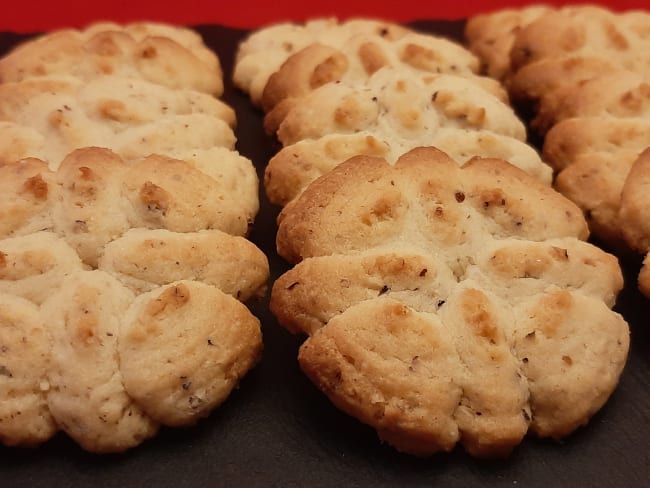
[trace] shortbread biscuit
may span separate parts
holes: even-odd
[[[222,403],[244,374],[258,361],[262,348],[260,323],[243,304],[213,286],[193,281],[180,281],[138,296],[127,311],[122,324],[119,343],[120,367],[127,392],[147,414],[160,423],[173,426],[188,425],[207,415],[217,406]]]
[[[133,227],[160,228],[178,232],[191,232],[207,229],[216,229],[239,236],[245,236],[259,208],[257,176],[251,162],[230,150],[216,149],[188,153],[188,161],[172,159],[157,155],[152,155],[128,164],[113,152],[102,148],[84,148],[73,152],[64,159],[55,175],[60,197],[52,204],[53,228],[77,251],[85,263],[95,267],[105,245]]]
[[[235,111],[215,97],[224,91],[219,61],[193,30],[146,22],[124,26],[101,22],[82,31],[64,30],[24,43],[0,61],[0,287],[0,405],[0,442],[9,445],[39,445],[61,429],[85,450],[98,453],[127,451],[156,434],[160,423],[184,426],[210,414],[229,394],[244,374],[259,360],[262,347],[260,323],[242,302],[264,294],[269,274],[268,258],[245,238],[259,209],[258,178],[252,162],[235,151]],[[168,382],[176,369],[165,361],[173,356],[182,375],[193,379],[179,383],[180,398]],[[164,338],[151,334],[158,325],[167,328]],[[147,340],[137,339],[142,323]],[[184,299],[164,302],[173,293]]]
[[[635,71],[649,66],[650,59],[647,55],[647,48],[650,43],[650,33],[647,28],[650,23],[650,14],[641,10],[618,13],[602,7],[585,5],[569,7],[550,11],[520,29],[511,50],[511,66],[514,71],[525,65],[547,58],[555,58],[568,55],[575,56],[614,59],[619,67]]]
[[[46,327],[38,307],[25,299],[0,292],[0,371],[0,443],[10,446],[33,446],[43,443],[55,434],[58,428],[47,406],[47,393],[49,386],[46,376],[50,365],[50,343]]]
[[[414,148],[419,144],[393,137],[388,140],[380,139],[370,132],[362,131],[354,134],[330,134],[317,139],[308,139],[286,146],[270,159],[265,169],[265,190],[271,203],[284,206],[296,197],[308,184],[340,163],[356,155],[379,156],[392,163],[405,151]],[[537,152],[530,146],[516,139],[485,130],[477,130],[446,128],[442,127],[433,134],[428,144],[445,152],[461,165],[475,156],[504,159],[550,186],[553,170],[541,160]]]
[[[34,232],[52,229],[51,206],[55,198],[56,187],[53,183],[53,175],[44,162],[36,159],[25,159],[12,164],[0,164],[0,239],[8,237],[30,234]]]
[[[510,73],[510,53],[516,37],[519,30],[545,14],[551,11],[551,7],[544,5],[534,5],[520,8],[508,8],[477,15],[469,18],[465,24],[464,35],[468,43],[469,48],[481,61],[482,67],[481,71],[496,79],[503,79]]]
[[[134,295],[114,278],[101,271],[81,271],[70,276],[57,292],[52,293],[42,308],[43,315],[48,318],[47,329],[51,339],[51,359],[47,376],[49,384],[48,397],[48,406],[58,426],[86,450],[93,452],[122,452],[139,444],[156,433],[159,426],[142,412],[126,393],[120,372],[117,346],[123,313],[134,299]]]
[[[176,89],[191,89],[219,96],[223,93],[223,78],[219,61],[215,53],[205,46],[199,34],[189,29],[165,24],[148,22],[122,25],[111,23],[95,23],[82,30],[67,29],[50,32],[17,46],[0,60],[0,83],[21,81],[28,78],[52,75],[71,75],[87,81],[106,75],[115,75],[144,80]]]
[[[650,249],[650,223],[647,218],[650,207],[650,195],[648,191],[650,184],[650,149],[645,149],[634,162],[627,176],[621,195],[620,217],[623,221],[623,230],[625,238],[632,248],[638,252],[645,253]]]
[[[650,149],[645,149],[635,161],[628,174],[621,193],[621,203],[619,211],[619,217],[622,222],[622,230],[624,238],[631,248],[640,253],[646,255],[638,280],[639,287],[646,297],[650,297],[650,259],[647,255],[650,251],[650,227],[648,216],[650,209],[650,203],[648,193],[650,182]]]
[[[37,304],[43,303],[50,294],[60,287],[65,277],[83,268],[82,262],[77,254],[65,241],[55,234],[50,232],[37,232],[27,235],[0,240],[0,292],[13,295],[27,299]]]
[[[411,31],[398,24],[369,19],[352,19],[341,22],[332,18],[328,19],[322,18],[309,20],[303,24],[289,23],[279,23],[255,31],[239,44],[236,54],[233,75],[233,83],[240,89],[249,94],[254,104],[261,105],[263,92],[270,76],[279,69],[288,57],[311,44],[318,43],[336,48],[344,45],[350,37],[361,34],[375,35],[388,40],[397,39]]]
[[[277,126],[277,137],[283,145],[289,145],[303,139],[320,137],[326,134],[337,133],[347,134],[367,130],[385,134],[386,139],[393,134],[404,139],[408,139],[419,145],[426,145],[437,129],[442,126],[449,127],[491,130],[500,134],[522,140],[526,139],[526,129],[511,108],[469,80],[461,77],[450,75],[436,75],[423,79],[402,74],[391,68],[384,68],[376,72],[363,86],[347,85],[343,83],[323,85],[297,101],[286,100],[291,105],[288,109],[281,103],[265,117],[265,126],[269,132],[274,132]]]
[[[641,291],[645,296],[650,298],[650,254],[646,254],[646,257],[644,258],[642,267],[639,273],[638,282],[638,286]]]
[[[643,118],[625,118],[581,117],[564,120],[556,125],[546,134],[543,147],[543,159],[557,170],[561,170],[572,164],[574,160],[586,154],[593,153],[634,153],[638,155],[647,145],[648,140],[650,140],[650,120]]]
[[[0,152],[0,162],[12,162],[17,157],[36,157],[50,162],[52,169],[73,149],[90,146],[108,147],[129,160],[157,153],[174,157],[176,152],[217,147],[234,148],[235,138],[232,128],[235,123],[234,111],[222,102],[207,94],[186,90],[175,90],[151,83],[112,76],[105,76],[85,83],[73,77],[45,77],[30,79],[21,82],[0,84],[0,120],[11,124],[18,130],[23,127],[35,130],[43,138],[31,142],[42,144],[36,148],[27,144],[25,154],[18,154],[16,148]]]
[[[316,43],[311,44],[289,57],[277,71],[270,76],[263,93],[262,104],[264,111],[269,111],[284,99],[303,96],[326,83],[339,82],[358,85],[363,83],[375,72],[384,67],[389,66],[414,76],[445,73],[468,77],[502,100],[507,101],[507,95],[502,85],[493,79],[477,76],[478,60],[462,46],[445,38],[414,33],[408,33],[396,40],[392,41],[376,35],[355,35],[338,48]]]
[[[610,309],[624,283],[616,258],[583,241],[589,232],[579,209],[566,198],[505,162],[493,159],[475,159],[462,167],[434,148],[420,148],[403,155],[393,167],[380,159],[362,156],[345,162],[310,185],[293,204],[282,211],[277,240],[279,254],[297,265],[274,283],[270,309],[288,329],[310,334],[298,353],[302,369],[338,407],[377,429],[379,436],[402,451],[422,456],[450,450],[459,442],[472,454],[480,457],[506,456],[529,431],[543,437],[561,438],[587,422],[613,392],[626,360],[629,343],[629,329],[622,317]]]
[[[214,286],[241,301],[246,301],[252,297],[263,294],[269,275],[269,269],[267,257],[254,245],[243,237],[233,236],[217,230],[206,230],[188,233],[176,233],[161,229],[154,230],[132,229],[107,245],[99,262],[99,268],[112,274],[138,294],[150,291],[159,286],[182,280],[195,280]]]
[[[530,123],[531,127],[542,133],[546,133],[552,126],[565,119],[577,117],[611,117],[620,119],[629,118],[650,118],[650,86],[643,75],[628,71],[620,70],[615,70],[577,84],[568,86],[552,91],[542,97],[537,111]]]
[[[645,74],[650,70],[650,57],[646,54],[650,45],[650,35],[648,30],[650,15],[643,11],[614,12],[598,6],[575,6],[551,11],[520,29],[516,37],[511,53],[511,67],[514,74],[509,82],[510,92],[513,99],[536,103],[539,98],[558,88],[577,84],[615,70],[625,70]]]
[[[616,71],[621,69],[614,61],[608,58],[582,57],[566,57],[546,58],[531,64],[525,65],[509,76],[507,85],[509,94],[513,102],[520,106],[532,108],[533,113],[538,107],[541,99],[545,96],[551,96],[557,90],[567,87],[571,87],[609,72]]]
[[[641,118],[586,117],[566,119],[556,125],[548,132],[544,145],[544,158],[559,171],[555,181],[556,188],[572,200],[583,210],[592,231],[601,241],[617,251],[625,252],[627,246],[623,237],[625,220],[620,219],[619,212],[623,187],[633,162],[648,145],[648,138],[650,134],[650,122]]]

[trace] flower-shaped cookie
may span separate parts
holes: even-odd
[[[190,89],[218,96],[223,94],[223,77],[219,60],[215,53],[205,46],[199,34],[187,28],[159,23],[145,22],[122,25],[106,22],[93,24],[82,30],[68,29],[53,31],[19,45],[0,60],[0,79],[2,83],[15,82],[30,78],[52,75],[71,75],[86,81],[107,75],[113,75],[143,80],[175,89]]]
[[[0,166],[0,353],[0,441],[8,445],[38,445],[62,429],[88,451],[113,452],[130,449],[156,433],[160,424],[174,426],[193,424],[223,402],[242,377],[258,361],[263,347],[259,322],[242,302],[264,292],[269,273],[267,257],[245,237],[258,208],[256,174],[250,161],[225,148],[214,148],[210,165],[198,158],[185,161],[154,155],[128,163],[107,149],[94,147],[73,151],[53,172],[45,162],[33,158]]]
[[[589,231],[579,209],[565,198],[504,161],[478,158],[461,167],[440,151],[422,147],[405,154],[393,166],[378,158],[358,157],[345,162],[309,186],[302,195],[281,213],[277,242],[279,254],[297,265],[274,283],[270,308],[283,326],[309,334],[298,355],[303,370],[336,406],[377,429],[380,437],[404,452],[421,455],[450,450],[459,442],[476,456],[500,456],[509,453],[529,431],[544,437],[561,438],[587,422],[613,392],[627,357],[630,330],[622,317],[610,309],[623,282],[616,258],[583,241]]]

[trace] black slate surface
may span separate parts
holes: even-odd
[[[262,362],[249,373],[223,406],[193,428],[163,429],[159,435],[125,454],[99,456],[85,453],[62,433],[36,450],[0,448],[0,487],[100,486],[105,487],[265,486],[298,487],[362,486],[529,487],[650,487],[650,333],[648,329],[650,301],[642,297],[635,287],[638,259],[623,263],[627,284],[615,308],[631,323],[631,352],[619,386],[603,409],[588,424],[560,443],[528,437],[507,460],[494,462],[472,459],[461,448],[423,460],[404,455],[379,442],[374,431],[336,409],[300,372],[296,358],[302,338],[290,335],[277,325],[267,306],[268,297],[249,305],[263,323],[265,350]],[[224,100],[238,112],[238,150],[254,161],[261,179],[264,165],[279,146],[263,133],[261,115],[250,103],[247,97],[234,89],[227,78]],[[261,191],[261,209],[250,237],[269,257],[273,279],[289,268],[274,250],[276,208],[270,205]],[[227,77],[231,72],[235,48],[247,32],[218,26],[197,26],[209,46],[219,53]],[[422,21],[411,24],[418,29],[460,39],[463,22]],[[26,36],[0,32],[0,54]]]

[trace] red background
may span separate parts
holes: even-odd
[[[408,21],[420,19],[458,19],[477,13],[510,6],[519,6],[530,4],[531,0],[401,0],[389,2],[362,0],[301,0],[242,0],[238,1],[202,0],[167,0],[149,1],[127,0],[57,0],[45,2],[41,0],[6,0],[0,16],[0,31],[33,32],[65,27],[80,27],[97,20],[112,20],[121,22],[139,20],[156,20],[188,25],[205,24],[220,24],[234,27],[251,28],[283,20],[301,21],[309,17],[322,16],[336,16],[340,18],[359,16],[382,18],[397,21]],[[649,0],[614,0],[572,1],[549,0],[543,3],[557,6],[566,4],[595,3],[619,10],[635,8],[648,8]]]

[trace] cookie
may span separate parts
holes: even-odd
[[[464,30],[464,36],[468,44],[469,49],[481,60],[482,67],[481,71],[491,77],[502,80],[510,73],[510,53],[516,37],[519,30],[550,11],[550,7],[543,5],[533,5],[519,8],[507,8],[477,15],[468,18]]]
[[[647,194],[648,186],[650,182],[650,150],[645,149],[634,162],[626,178],[621,194],[621,202],[619,212],[619,217],[622,222],[623,236],[630,247],[639,253],[646,254],[638,279],[639,287],[646,297],[650,297],[650,274],[647,255],[650,250],[650,229],[647,216],[650,205]]]
[[[389,139],[380,139],[367,130],[351,134],[331,134],[315,139],[305,139],[285,147],[270,159],[265,169],[264,182],[266,193],[271,203],[283,206],[287,204],[314,180],[340,163],[357,155],[380,156],[390,162],[395,162],[403,152],[415,148],[417,144],[394,136]],[[445,152],[461,165],[475,156],[500,158],[507,161],[543,182],[550,185],[552,176],[552,169],[540,159],[539,154],[530,146],[516,139],[485,130],[456,129],[441,127],[433,134],[429,144]]]
[[[25,299],[0,292],[0,372],[0,443],[10,446],[33,446],[43,443],[55,434],[58,428],[47,406],[47,392],[49,388],[47,377],[50,359],[50,343],[44,321],[37,306]]]
[[[559,170],[555,182],[556,188],[577,204],[583,211],[593,232],[601,241],[619,252],[627,252],[628,247],[624,239],[625,220],[620,219],[619,214],[623,186],[633,163],[641,151],[647,147],[650,124],[643,118],[584,117],[564,120],[553,127],[549,132],[545,140],[543,153],[546,160]]]
[[[640,290],[646,297],[650,297],[650,258],[647,253],[643,261],[643,264],[639,273],[638,280],[638,285]]]
[[[141,411],[125,391],[119,368],[120,363],[117,350],[122,315],[135,297],[131,292],[108,274],[101,271],[80,271],[68,277],[59,290],[53,293],[43,305],[42,312],[48,319],[47,331],[51,339],[50,362],[47,374],[49,388],[47,397],[49,410],[61,429],[88,451],[101,453],[106,452],[122,452],[139,444],[157,432],[159,426]]]
[[[207,415],[226,398],[242,377],[259,359],[262,347],[260,323],[243,304],[213,286],[194,281],[179,281],[138,296],[126,312],[121,328],[119,345],[120,367],[127,392],[146,413],[160,423],[172,426],[188,425]]]
[[[259,207],[256,173],[250,161],[229,150],[212,149],[188,154],[187,161],[152,155],[128,164],[113,152],[102,148],[84,148],[73,152],[66,157],[55,174],[60,197],[52,204],[53,228],[77,251],[85,263],[95,267],[105,245],[120,236],[132,227],[161,228],[179,232],[192,232],[204,229],[217,229],[240,236],[246,235]]]
[[[157,433],[160,423],[184,426],[210,414],[229,394],[244,374],[258,361],[262,348],[260,323],[241,301],[263,295],[269,274],[267,257],[245,238],[259,209],[258,178],[252,162],[235,151],[235,111],[216,98],[224,88],[218,59],[192,30],[154,23],[119,25],[99,22],[82,31],[58,31],[24,43],[0,61],[0,277],[3,329],[0,333],[0,442],[7,445],[39,445],[61,429],[85,450],[96,453],[120,452],[133,448]],[[164,362],[178,354],[180,374],[193,378],[178,387],[189,394],[181,399],[169,385],[170,363],[145,371],[165,354]],[[165,337],[136,338],[143,323],[147,333],[161,324],[168,329]],[[170,308],[164,298],[177,291],[184,299]],[[176,335],[182,336],[180,349],[175,349]],[[204,352],[195,347],[199,342],[210,348]],[[42,326],[44,339],[35,343]],[[30,360],[31,372],[20,363]]]
[[[86,81],[107,75],[114,75],[143,80],[176,89],[190,89],[220,96],[223,92],[223,78],[219,61],[215,53],[205,46],[199,34],[187,28],[159,23],[146,22],[121,25],[106,22],[93,24],[82,30],[69,29],[53,31],[18,45],[0,60],[0,83],[17,82],[29,78],[51,75],[71,75]]]
[[[619,119],[632,118],[647,118],[650,104],[650,84],[646,83],[643,75],[634,72],[619,70],[615,70],[574,85],[569,85],[551,92],[542,97],[536,115],[531,121],[531,127],[541,133],[545,133],[554,125],[565,119],[580,117],[611,117]]]
[[[18,130],[24,127],[35,131],[43,137],[32,142],[42,144],[36,147],[28,145],[24,154],[17,153],[17,148],[12,148],[6,153],[0,150],[0,162],[13,162],[16,158],[35,157],[48,161],[54,170],[65,156],[74,149],[91,146],[107,147],[128,159],[135,159],[154,153],[174,156],[176,152],[217,147],[234,148],[235,138],[232,128],[235,123],[234,110],[210,95],[189,90],[175,90],[148,82],[113,76],[106,76],[85,82],[69,77],[44,77],[29,79],[21,82],[0,84],[0,119]]]
[[[37,304],[43,303],[52,291],[60,287],[65,277],[83,268],[82,262],[77,254],[63,239],[51,232],[36,232],[27,235],[0,240],[0,293],[9,294],[27,299]]]
[[[423,76],[444,73],[468,77],[502,100],[507,100],[505,89],[493,79],[477,76],[478,60],[468,51],[459,44],[441,37],[412,33],[408,33],[395,40],[389,40],[375,34],[362,34],[353,36],[338,48],[317,43],[311,44],[289,57],[276,72],[271,75],[264,89],[262,100],[262,108],[268,112],[285,99],[304,96],[312,90],[326,83],[339,82],[356,85],[362,84],[375,72],[384,67],[389,66],[406,73]]]
[[[333,18],[320,18],[310,20],[302,24],[288,22],[271,25],[253,32],[238,45],[233,72],[233,81],[236,87],[249,94],[253,103],[259,106],[262,102],[263,92],[270,76],[293,54],[311,44],[318,43],[335,48],[344,45],[350,37],[361,34],[378,36],[393,41],[410,31],[406,28],[394,23],[368,19],[351,19],[341,22]]]
[[[621,69],[614,61],[608,58],[584,57],[560,57],[558,58],[547,58],[523,66],[509,76],[507,85],[511,100],[519,106],[530,109],[533,113],[539,108],[540,100],[545,97],[552,97],[555,91],[574,86],[608,72],[617,71]]]
[[[536,101],[539,97],[558,87],[572,85],[596,77],[613,69],[644,73],[650,68],[650,59],[644,54],[650,41],[647,27],[650,23],[650,16],[645,12],[639,11],[615,12],[599,6],[575,6],[551,11],[518,30],[511,52],[511,68],[514,74],[510,82],[512,98]]]
[[[644,54],[650,38],[647,28],[650,18],[648,13],[640,10],[618,13],[603,7],[586,5],[549,11],[532,22],[521,28],[517,34],[511,50],[511,66],[514,71],[525,65],[547,58],[555,58],[563,56],[575,56],[614,59],[619,67],[634,70],[646,66],[649,60]]]
[[[311,185],[281,213],[277,242],[279,254],[297,265],[274,283],[270,306],[280,323],[291,330],[310,334],[298,353],[302,369],[335,405],[376,429],[380,437],[401,451],[421,456],[450,450],[460,442],[470,454],[483,457],[506,456],[528,433],[560,439],[587,422],[613,392],[626,360],[629,344],[629,328],[621,316],[610,309],[624,283],[617,258],[584,241],[589,234],[580,210],[565,197],[501,160],[476,158],[462,167],[434,148],[418,148],[404,155],[392,166],[382,159],[362,156],[339,165]]]
[[[269,272],[268,261],[265,255],[249,241],[240,236],[233,236],[217,230],[205,230],[187,233],[176,233],[161,229],[152,230],[140,229],[131,229],[119,238],[107,244],[97,266],[102,270],[109,272],[138,294],[148,292],[159,286],[182,280],[196,280],[216,287],[241,301],[246,301],[255,296],[263,295]]]
[[[393,134],[419,145],[426,145],[434,131],[441,126],[458,128],[485,129],[524,141],[526,137],[526,129],[511,108],[469,80],[461,77],[450,75],[433,75],[425,79],[415,78],[389,68],[383,68],[375,73],[365,85],[327,84],[322,86],[290,105],[288,110],[280,104],[265,117],[265,126],[269,132],[274,132],[277,126],[277,137],[283,145],[289,145],[303,139],[314,138],[333,133],[349,134],[363,130],[381,131],[388,137]],[[276,112],[282,115],[277,119]]]

